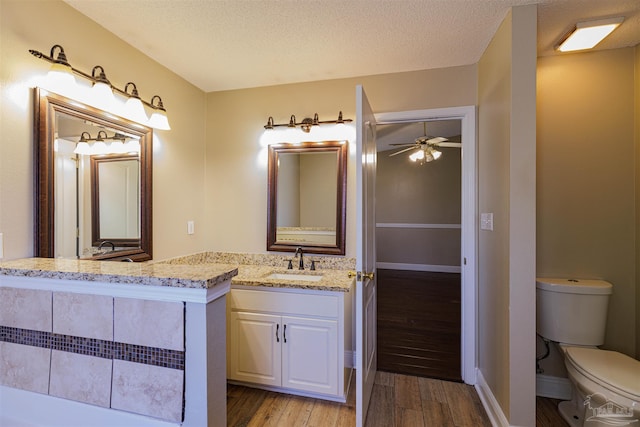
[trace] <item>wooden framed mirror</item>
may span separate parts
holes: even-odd
[[[152,259],[152,148],[153,130],[147,127],[40,88],[35,88],[35,197],[34,201],[35,217],[34,251],[36,257],[88,259],[129,259],[135,261]],[[89,136],[104,135],[106,144],[113,145],[120,142],[136,147],[137,169],[129,171],[137,177],[130,177],[129,197],[135,195],[136,200],[129,203],[129,209],[137,209],[137,217],[129,219],[131,223],[137,223],[137,236],[121,240],[100,237],[99,231],[94,228],[93,212],[97,209],[92,202],[95,190],[91,182],[91,159],[106,158],[112,155],[100,155],[80,154],[77,149],[83,132]],[[104,141],[98,136],[92,143]],[[127,154],[131,158],[135,154]]]
[[[346,141],[322,141],[324,142],[284,143],[269,145],[268,165],[267,251],[294,252],[299,246],[307,253],[345,255],[346,195],[346,171],[348,154]]]
[[[140,247],[140,199],[139,188],[140,164],[138,152],[130,154],[118,154],[94,155],[90,156],[91,200],[91,219],[92,245],[98,247],[105,242],[111,242],[116,247]]]

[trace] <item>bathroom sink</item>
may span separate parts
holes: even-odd
[[[268,279],[281,280],[306,281],[316,282],[322,280],[323,276],[321,275],[316,275],[300,273],[272,273],[264,277]]]

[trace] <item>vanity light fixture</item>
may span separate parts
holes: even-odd
[[[611,18],[577,23],[575,27],[563,37],[559,43],[555,47],[556,50],[563,52],[590,49],[594,47],[620,25],[624,21],[624,17]]]
[[[164,130],[170,130],[170,127],[164,106],[161,98],[157,94],[151,98],[151,106],[154,110],[149,121],[149,125],[154,128]],[[157,103],[154,104],[154,100],[157,99]]]
[[[95,138],[92,138],[89,132],[82,132],[75,150],[74,153],[88,155],[95,155],[115,153],[122,153],[135,151],[139,151],[139,142],[136,150],[136,143],[125,142],[127,138],[125,135],[116,132],[113,136],[108,136],[107,132],[103,130],[99,130]],[[108,147],[104,141],[112,141]],[[90,141],[94,144],[89,145]]]
[[[75,78],[73,75],[72,68],[68,62],[63,48],[59,45],[55,45],[51,48],[50,55],[53,63],[48,73],[47,78],[52,84],[67,87],[75,85]],[[56,57],[55,53],[56,49],[58,52]]]
[[[68,84],[75,84],[74,74],[81,76],[93,83],[92,91],[98,104],[110,107],[111,100],[115,99],[114,92],[126,98],[127,102],[133,98],[139,100],[142,105],[142,115],[138,107],[125,106],[125,113],[128,118],[156,129],[169,130],[170,128],[166,111],[160,98],[157,94],[148,102],[140,98],[136,85],[129,81],[123,90],[113,85],[107,78],[102,66],[98,65],[93,68],[91,74],[86,73],[71,66],[68,61],[62,46],[56,44],[51,49],[49,56],[33,49],[28,51],[34,56],[45,60],[53,64],[47,78],[55,78],[59,81],[61,77]],[[144,105],[153,111],[151,118],[147,120]],[[133,87],[132,92],[127,92],[129,85]],[[137,104],[136,100],[128,104]],[[137,108],[138,113],[132,113]]]
[[[343,119],[342,111],[340,111],[337,120],[320,121],[317,113],[315,113],[313,118],[304,118],[301,122],[297,122],[295,115],[291,115],[289,123],[284,124],[275,124],[272,116],[269,117],[267,123],[264,128],[268,130],[274,129],[276,127],[284,127],[284,126],[292,128],[299,126],[303,132],[308,133],[311,131],[312,126],[318,126],[322,124],[342,124],[346,122],[352,122],[352,119]]]
[[[133,120],[140,123],[147,123],[149,120],[144,109],[144,106],[142,102],[138,93],[136,85],[132,82],[128,82],[125,86],[124,90],[129,96],[125,104],[125,114]],[[129,93],[128,88],[132,87],[131,93]]]

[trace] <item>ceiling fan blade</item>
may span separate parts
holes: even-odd
[[[443,142],[439,143],[433,144],[436,145],[439,147],[451,147],[460,148],[462,147],[462,143],[454,142]]]
[[[398,151],[389,155],[391,157],[414,149],[416,148],[412,146]]]
[[[435,137],[428,139],[426,142],[429,144],[439,144],[449,140],[448,139],[443,137]]]

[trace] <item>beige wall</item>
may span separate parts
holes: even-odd
[[[479,369],[511,425],[535,425],[535,296],[534,292],[535,270],[535,161],[535,70],[536,10],[535,6],[513,8],[501,25],[480,61],[478,77],[479,128],[479,212],[494,214],[494,231],[481,230],[479,236]]]
[[[635,245],[636,253],[635,266],[636,318],[636,358],[640,358],[640,44],[635,47],[635,111],[634,115],[635,119],[635,183],[635,198],[636,202],[635,206],[636,212],[635,218],[636,230],[636,241]]]
[[[321,120],[333,119],[341,109],[345,118],[355,119],[355,86],[362,83],[372,106],[377,113],[384,112],[471,105],[476,104],[476,65],[452,68],[286,85],[211,93],[207,94],[207,200],[206,217],[210,219],[211,231],[208,240],[208,249],[258,253],[266,252],[266,229],[267,151],[260,144],[267,118],[272,115],[277,123],[287,122],[292,113],[299,119],[318,113]],[[346,256],[355,256],[354,198],[355,192],[354,149],[351,145],[348,168]]]
[[[634,163],[634,121],[639,121],[634,106],[634,76],[635,48],[620,49],[540,58],[538,64],[538,150],[537,155],[538,185],[537,202],[538,222],[537,245],[537,275],[543,277],[601,278],[613,282],[614,292],[610,300],[605,347],[634,356],[636,349],[636,242],[637,220],[635,210],[637,195],[635,185],[637,167]]]
[[[33,139],[32,88],[34,79],[45,76],[51,64],[29,55],[28,49],[35,49],[47,54],[54,44],[62,44],[71,65],[88,73],[96,65],[102,65],[112,83],[121,88],[129,81],[135,82],[142,97],[148,101],[155,94],[162,96],[172,127],[171,131],[157,131],[154,136],[153,193],[154,258],[161,258],[204,250],[206,222],[204,212],[205,158],[205,97],[204,93],[144,55],[61,1],[22,1],[0,0],[0,166],[0,232],[4,234],[4,260],[33,256]],[[186,233],[186,220],[195,220],[197,234],[190,236]]]
[[[376,223],[461,224],[461,150],[457,148],[439,148],[443,153],[439,160],[419,165],[408,158],[409,152],[392,157],[388,156],[392,151],[379,152],[376,173]],[[460,229],[377,228],[376,235],[377,262],[402,263],[453,266],[460,266],[461,242]]]

